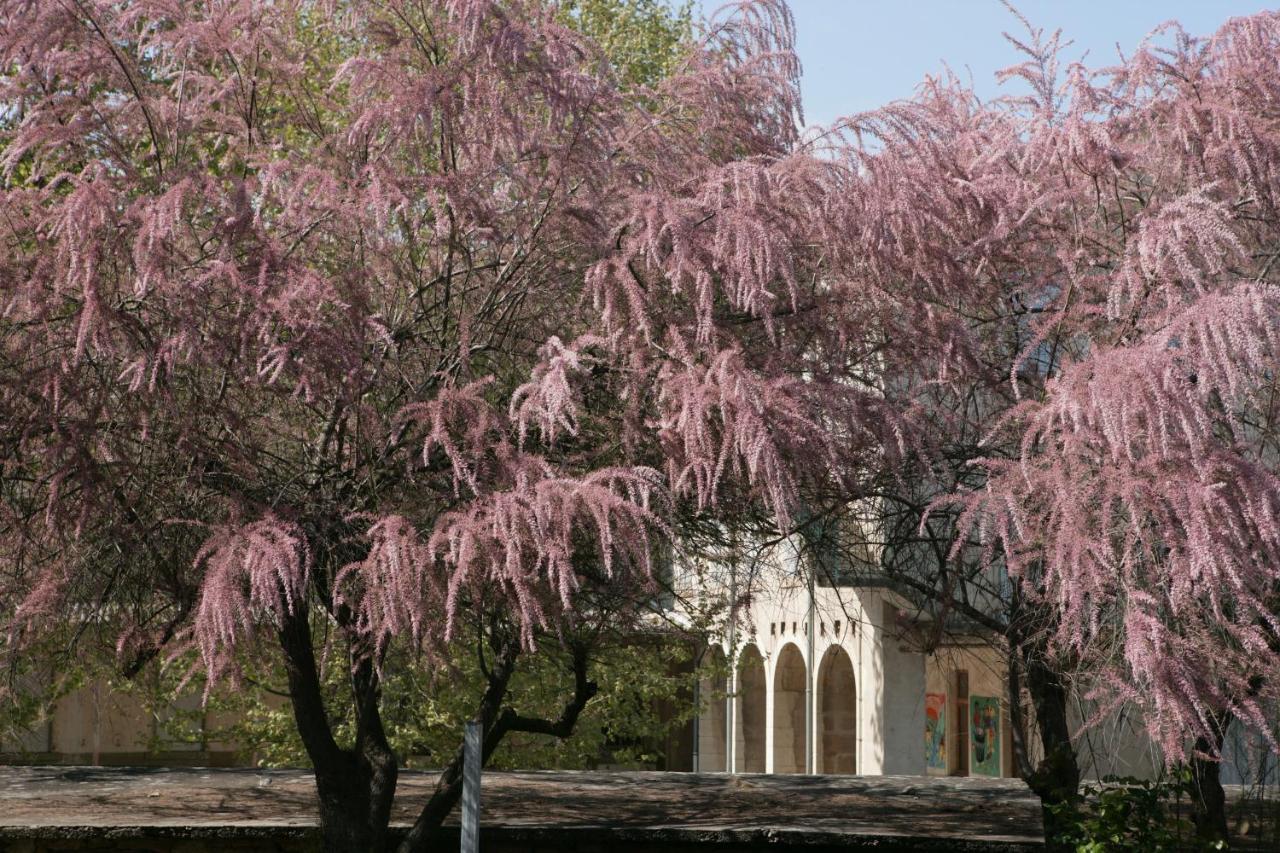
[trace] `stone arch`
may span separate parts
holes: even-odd
[[[737,709],[736,732],[736,771],[762,774],[765,770],[766,692],[766,678],[763,658],[755,644],[747,644],[739,655],[737,696],[735,704]]]
[[[780,651],[775,670],[774,681],[773,769],[775,773],[803,773],[806,769],[805,753],[806,741],[805,710],[805,693],[807,670],[800,650],[793,643],[787,643]]]
[[[820,730],[818,766],[823,774],[852,774],[857,772],[856,761],[857,740],[856,735],[856,685],[853,664],[849,655],[841,646],[833,645],[825,652],[818,670],[818,713]]]
[[[712,675],[700,682],[702,711],[698,728],[698,765],[696,769],[700,772],[726,772],[726,745],[727,727],[726,698],[726,673],[725,654],[719,646],[712,646],[707,653],[707,663]]]

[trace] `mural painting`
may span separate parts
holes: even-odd
[[[925,741],[926,763],[928,769],[945,771],[947,767],[946,728],[946,695],[941,693],[925,693]]]
[[[970,774],[997,777],[1001,776],[1000,743],[1000,703],[998,698],[977,696],[971,696],[969,703],[971,756],[970,767]]]

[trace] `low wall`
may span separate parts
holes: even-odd
[[[707,853],[747,853],[751,851],[804,851],[808,853],[832,853],[864,850],[879,853],[1028,853],[1043,851],[1043,844],[921,838],[872,838],[860,836],[816,842],[811,839],[791,838],[767,832],[745,833],[690,833],[646,831],[590,830],[514,830],[501,828],[481,831],[481,849],[487,853]],[[65,835],[0,837],[0,850],[4,853],[60,853],[64,851],[93,851],[117,853],[206,853],[211,850],[229,853],[312,853],[321,849],[313,831],[291,834],[277,830],[257,838],[229,837],[225,834],[168,836],[151,831],[115,831],[90,837],[69,837]],[[457,849],[460,842],[455,828],[442,840],[441,849]]]
[[[947,778],[547,771],[485,774],[482,790],[482,849],[489,853],[536,851],[575,853],[634,853],[771,850],[963,851],[1001,853],[1043,849],[1039,802],[1020,781]],[[309,772],[298,770],[0,767],[0,853],[100,850],[169,853],[215,849],[222,851],[310,851],[317,843],[314,782]],[[429,773],[406,771],[400,778],[392,825],[404,829],[425,800],[436,777]]]

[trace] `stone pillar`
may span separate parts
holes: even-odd
[[[768,662],[765,668],[765,730],[764,759],[765,763],[764,772],[768,774],[775,773],[774,751],[775,745],[775,671],[777,664],[777,659]]]
[[[820,692],[819,673],[822,647],[815,640],[810,643],[811,654],[806,670],[809,700],[807,709],[809,738],[806,744],[806,753],[809,773],[819,774],[823,773],[820,744],[823,736],[822,717],[820,705]],[[815,627],[811,622],[810,627],[812,633]]]
[[[860,598],[857,632],[853,639],[857,652],[856,661],[858,753],[857,758],[858,773],[869,775],[878,775],[884,772],[884,743],[882,733],[883,666],[880,619],[872,619],[873,612],[878,612],[881,601],[876,592],[868,591]]]

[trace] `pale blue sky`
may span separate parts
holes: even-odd
[[[926,74],[939,72],[944,62],[966,78],[970,72],[979,94],[987,98],[999,93],[993,73],[1018,61],[1018,56],[1000,34],[1005,30],[1018,35],[1019,24],[997,0],[790,0],[797,24],[799,56],[804,67],[803,89],[807,124],[827,124],[842,115],[870,109],[892,100],[909,96]],[[1065,55],[1074,60],[1088,50],[1087,65],[1109,65],[1116,57],[1116,42],[1128,53],[1157,25],[1175,18],[1192,34],[1207,35],[1230,17],[1276,7],[1274,0],[1020,0],[1014,4],[1034,24],[1049,32],[1061,27],[1065,38],[1075,41]],[[707,12],[721,6],[720,0],[701,0]]]

